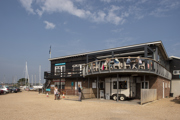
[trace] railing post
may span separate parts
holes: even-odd
[[[109,73],[110,71],[110,66],[111,58],[108,63],[109,65],[108,64],[109,68]]]
[[[86,66],[86,71],[88,76],[88,63]]]
[[[99,62],[98,67],[99,73],[100,71],[100,66],[101,62]]]

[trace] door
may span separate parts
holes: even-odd
[[[136,83],[136,98],[139,99],[140,99],[141,95],[141,87],[140,83]]]
[[[77,90],[77,82],[75,82],[75,90]],[[78,82],[78,86],[79,84],[81,88],[82,86],[82,82]]]

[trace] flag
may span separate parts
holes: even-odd
[[[49,54],[51,54],[51,45],[50,47]]]

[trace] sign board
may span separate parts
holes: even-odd
[[[96,83],[94,81],[92,84],[92,88],[96,88]]]
[[[74,86],[74,82],[71,82],[71,86]]]
[[[56,64],[54,65],[56,66],[65,65],[67,63],[58,63]]]
[[[50,89],[46,89],[46,91],[52,91]]]

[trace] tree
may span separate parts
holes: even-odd
[[[22,78],[18,80],[18,85],[23,86],[25,85],[25,82],[27,86],[28,84],[28,79]]]

